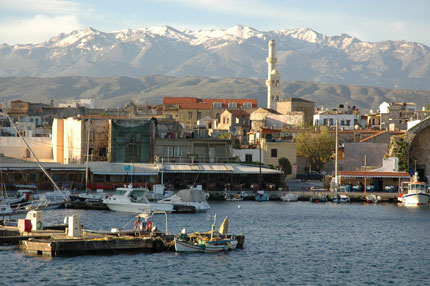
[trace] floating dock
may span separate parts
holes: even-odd
[[[101,254],[114,254],[128,252],[136,253],[139,252],[152,253],[166,251],[174,251],[174,235],[168,234],[166,226],[166,232],[162,232],[157,230],[132,230],[124,231],[114,228],[109,232],[98,232],[87,230],[83,228],[78,217],[74,216],[70,216],[66,218],[67,224],[51,227],[45,226],[41,223],[42,216],[41,212],[32,211],[27,214],[28,219],[22,219],[18,220],[18,226],[12,226],[0,225],[0,245],[9,244],[19,245],[20,249],[31,255],[54,256],[67,256]],[[242,248],[246,238],[242,235],[238,235],[234,238],[238,241],[238,248]]]

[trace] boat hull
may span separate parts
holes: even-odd
[[[160,211],[169,213],[173,212],[173,205],[165,204],[157,204],[153,203],[149,204],[143,204],[135,203],[123,204],[119,203],[119,204],[111,202],[107,202],[106,199],[104,202],[111,211],[127,212],[132,213],[141,213],[155,211]]]
[[[175,238],[175,251],[178,252],[218,252],[236,249],[237,247],[238,241],[234,239],[223,240],[217,241],[207,241],[203,243],[195,243],[188,241],[182,240]]]
[[[425,193],[419,193],[415,194],[406,194],[399,198],[399,199],[404,205],[413,206],[426,206],[430,201],[430,195]]]
[[[285,202],[296,202],[298,199],[298,195],[293,193],[289,193],[281,196],[281,200]]]

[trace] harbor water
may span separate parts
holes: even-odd
[[[169,233],[179,233],[185,226],[189,232],[209,230],[213,220],[208,220],[209,215],[217,214],[217,227],[225,216],[229,216],[229,232],[233,234],[245,234],[246,240],[244,248],[224,253],[200,253],[180,254],[172,252],[81,256],[48,258],[29,256],[19,250],[8,247],[0,247],[0,285],[214,285],[430,285],[430,258],[428,248],[430,237],[430,208],[407,208],[392,204],[314,204],[307,202],[286,203],[277,201],[267,202],[242,201],[237,202],[211,202],[211,209],[208,213],[186,214],[170,214],[168,220]],[[61,224],[67,215],[79,215],[85,228],[95,230],[109,230],[113,227],[132,228],[134,215],[105,211],[60,209],[44,211],[45,224]],[[164,229],[164,216],[158,215],[155,220],[160,229]]]

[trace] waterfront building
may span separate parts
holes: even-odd
[[[156,162],[173,163],[225,163],[235,161],[232,154],[230,140],[215,139],[209,138],[180,138],[174,139],[156,138],[154,142],[154,154]]]

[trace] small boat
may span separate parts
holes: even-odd
[[[327,202],[328,200],[326,195],[316,194],[310,198],[310,202],[317,203],[323,202]]]
[[[168,204],[173,205],[174,212],[199,212],[206,211],[210,209],[210,207],[206,199],[206,196],[202,190],[195,188],[191,188],[185,189],[179,191],[171,197],[163,199],[158,201],[159,204]]]
[[[366,195],[366,203],[377,203],[381,201],[382,200],[380,196],[373,194],[369,194],[371,195]]]
[[[174,238],[176,252],[216,252],[232,250],[237,248],[238,244],[238,240],[235,239],[234,236],[228,235],[228,218],[226,217],[220,227],[218,231],[215,231],[216,216],[215,214],[214,221],[211,231],[204,233],[196,232],[198,233],[188,234],[185,228],[183,229],[181,233]]]
[[[411,181],[406,183],[406,187],[403,189],[406,189],[406,193],[401,193],[398,198],[398,201],[407,206],[424,206],[428,205],[430,201],[430,197],[429,190],[426,183],[418,181],[418,175],[416,172]]]
[[[350,197],[348,195],[342,194],[337,194],[336,196],[332,198],[332,202],[337,203],[349,203],[350,201]]]
[[[139,213],[157,211],[162,211],[170,213],[174,209],[172,204],[167,203],[163,203],[149,202],[146,196],[148,189],[144,188],[133,188],[130,184],[129,186],[117,188],[113,195],[103,199],[103,203],[107,205],[108,208],[113,211],[118,211],[134,213]]]
[[[255,197],[255,200],[261,202],[265,201],[269,201],[269,195],[264,192],[264,190],[260,190],[258,191],[257,192],[257,193]]]
[[[228,201],[241,201],[243,200],[245,196],[245,192],[242,191],[242,192],[234,194],[230,192],[227,192],[224,196],[225,200]]]
[[[292,193],[283,193],[280,198],[282,201],[287,202],[296,202],[298,199],[298,194]]]

